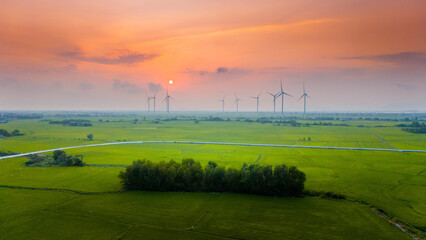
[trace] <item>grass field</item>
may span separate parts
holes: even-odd
[[[0,209],[9,209],[0,213],[0,221],[7,219],[7,224],[0,228],[0,237],[8,229],[16,229],[15,234],[8,238],[25,238],[29,230],[42,233],[51,221],[65,224],[70,223],[69,233],[75,232],[72,227],[87,226],[105,230],[105,235],[98,238],[113,238],[119,236],[130,239],[142,235],[163,239],[171,235],[183,239],[219,239],[224,236],[244,238],[279,238],[284,235],[289,239],[307,238],[334,239],[403,239],[407,236],[378,216],[365,206],[348,201],[337,201],[314,198],[300,199],[280,199],[229,194],[139,193],[123,193],[83,196],[69,193],[28,190],[15,190],[0,188]],[[392,216],[408,224],[425,229],[426,223],[426,156],[421,153],[377,152],[307,149],[284,149],[264,147],[219,146],[164,144],[130,144],[68,150],[68,154],[83,154],[86,164],[96,164],[96,167],[73,168],[37,168],[23,167],[24,158],[0,160],[0,185],[45,188],[69,189],[88,192],[107,192],[121,190],[117,174],[124,168],[111,166],[128,164],[137,159],[147,159],[156,161],[191,157],[204,164],[212,160],[224,166],[240,167],[244,162],[276,165],[281,164],[295,165],[307,174],[306,188],[310,190],[327,191],[344,194],[354,199],[366,202],[384,210]],[[111,122],[98,122],[98,118],[84,118],[93,120],[94,127],[73,127],[49,124],[38,120],[19,120],[0,125],[0,127],[9,130],[18,129],[26,135],[0,139],[0,150],[22,152],[94,143],[142,140],[167,140],[260,143],[379,148],[426,149],[426,137],[401,131],[394,122],[362,121],[345,121],[351,126],[325,126],[295,127],[237,121],[221,122],[165,121],[161,124],[154,124],[149,120],[136,124],[131,123],[134,118],[108,118]],[[39,228],[30,224],[36,217],[42,218]],[[90,228],[85,230],[77,238],[91,236]],[[85,136],[90,133],[94,133],[94,140],[89,142]],[[199,221],[192,232],[187,230]],[[21,223],[26,223],[24,228],[17,229]],[[86,210],[97,213],[89,216]],[[313,141],[299,141],[310,137]],[[23,201],[15,201],[16,197]]]
[[[314,198],[298,199],[288,199],[232,194],[182,193],[134,192],[96,195],[81,195],[57,192],[32,190],[0,189],[1,200],[1,206],[10,210],[0,213],[1,228],[0,235],[4,239],[93,239],[96,235],[96,239],[139,239],[143,237],[148,239],[226,239],[230,237],[246,239],[281,239],[284,235],[286,239],[360,239],[409,239],[409,237],[376,215],[368,208],[357,203],[345,201],[337,201]],[[22,209],[11,211],[18,204],[25,207]]]

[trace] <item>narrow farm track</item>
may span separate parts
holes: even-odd
[[[394,149],[398,149],[395,147],[386,140],[385,139],[381,137],[376,135],[375,137],[382,142],[388,146]]]
[[[111,145],[132,144],[181,144],[188,144],[211,145],[222,145],[241,146],[264,147],[292,148],[322,149],[343,150],[349,150],[372,151],[403,152],[426,153],[426,150],[420,150],[398,149],[393,149],[371,148],[349,147],[342,147],[320,146],[314,146],[292,145],[266,144],[237,143],[215,142],[209,142],[187,141],[129,141],[127,142],[120,142],[104,143],[84,145],[65,147],[58,148],[31,152],[18,154],[0,157],[0,160],[3,159],[13,158],[27,156],[27,155],[36,154],[55,151],[58,150],[64,150],[71,149],[88,147],[107,146]]]

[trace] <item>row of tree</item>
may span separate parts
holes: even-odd
[[[196,162],[192,159],[183,159],[181,163],[175,162],[173,159],[168,162],[152,162],[148,160],[139,160],[134,162],[123,171],[119,175],[124,188],[128,190],[167,191],[183,191],[230,192],[291,197],[292,196],[300,196],[304,191],[305,174],[293,166],[289,167],[283,164],[273,167],[269,165],[263,166],[256,164],[252,164],[248,165],[244,163],[241,169],[231,168],[226,169],[211,161],[203,168],[199,162]]]
[[[66,120],[58,121],[51,120],[50,119],[49,124],[61,124],[64,126],[71,126],[84,127],[88,127],[92,126],[92,124],[90,120],[78,119],[64,119]]]
[[[425,134],[426,132],[426,126],[425,122],[422,122],[414,121],[410,124],[399,124],[396,126],[401,127],[402,127],[402,130],[408,132],[418,134]]]
[[[6,137],[17,136],[22,135],[19,130],[15,130],[11,132],[8,132],[8,131],[4,129],[0,129],[0,138],[1,136]]]

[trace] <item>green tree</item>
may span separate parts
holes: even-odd
[[[209,161],[205,168],[204,173],[204,187],[207,191],[214,192],[219,192],[223,191],[224,186],[224,182],[225,168],[223,167],[219,167],[215,162]]]
[[[234,168],[228,168],[225,173],[224,178],[225,191],[232,192],[241,192],[241,171]]]
[[[57,150],[53,152],[53,157],[55,166],[56,165],[63,165],[61,164],[65,163],[66,159],[66,153],[64,151],[60,150]]]
[[[87,137],[90,141],[93,140],[94,135],[92,134],[88,134]]]

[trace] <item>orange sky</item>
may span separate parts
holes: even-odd
[[[398,111],[415,110],[426,111],[426,13],[426,1],[396,1],[392,0],[374,1],[306,1],[238,1],[234,0],[222,1],[129,1],[107,0],[101,1],[3,0],[0,9],[0,110],[145,110],[145,97],[159,88],[159,97],[164,98],[166,86],[174,98],[171,108],[175,110],[221,110],[217,100],[225,95],[227,99],[227,112],[236,109],[232,103],[236,93],[241,100],[241,111],[255,111],[255,101],[250,98],[262,90],[276,92],[282,79],[287,92],[296,97],[286,99],[286,111],[301,111],[304,105],[296,100],[301,93],[303,81],[312,98],[308,109],[315,111]],[[272,111],[272,98],[267,95],[261,95],[261,111]],[[168,79],[175,80],[174,86],[167,86]],[[158,109],[164,110],[165,106],[158,102]]]

